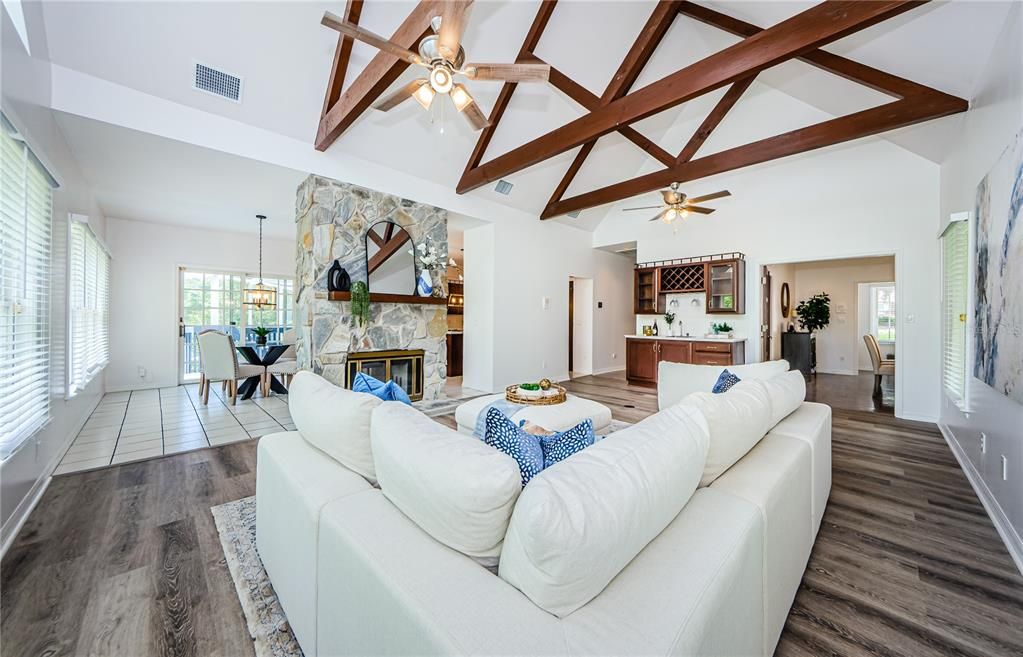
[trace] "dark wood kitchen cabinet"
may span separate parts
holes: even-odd
[[[628,382],[635,385],[650,386],[656,385],[658,364],[663,361],[693,364],[726,366],[745,363],[745,341],[735,342],[630,338],[626,338],[626,373]]]
[[[657,379],[657,365],[659,361],[656,340],[627,339],[626,348],[627,378],[630,383],[647,384],[655,384]]]
[[[463,333],[457,333],[449,332],[446,337],[447,345],[447,377],[462,376],[463,368]]]

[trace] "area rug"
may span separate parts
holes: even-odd
[[[226,560],[246,621],[249,633],[253,639],[256,657],[301,657],[303,653],[292,631],[256,549],[256,498],[251,496],[211,508]]]

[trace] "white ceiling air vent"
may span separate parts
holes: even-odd
[[[208,93],[240,103],[243,81],[241,77],[214,68],[202,63],[195,61],[193,87],[194,89]]]
[[[496,191],[501,194],[506,195],[510,194],[513,187],[513,184],[505,180],[500,180],[497,184],[495,188]]]
[[[567,213],[567,216],[572,218],[576,218],[580,216],[581,211],[577,210],[578,211],[574,211]]]

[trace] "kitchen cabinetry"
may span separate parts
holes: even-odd
[[[705,309],[707,313],[720,314],[745,314],[745,260],[741,252],[711,256],[637,266],[634,272],[634,313],[639,314],[663,314],[666,309],[666,294],[706,293]]]
[[[634,313],[639,314],[653,314],[658,312],[657,299],[658,295],[657,276],[657,268],[651,268],[634,269]]]
[[[627,338],[626,343],[626,373],[629,384],[638,385],[655,385],[657,381],[657,364],[662,361],[697,364],[727,366],[745,363],[744,341],[733,342],[667,339]]]
[[[744,300],[745,260],[735,260],[707,263],[706,288],[706,313],[721,313],[744,314]]]
[[[447,350],[447,377],[462,376],[463,370],[463,334],[459,332],[450,332],[446,334]]]

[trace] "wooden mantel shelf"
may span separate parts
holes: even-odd
[[[447,299],[443,297],[424,297],[413,295],[370,293],[369,298],[371,303],[400,303],[434,305],[447,305]],[[332,291],[328,293],[328,299],[332,301],[351,301],[351,292]]]

